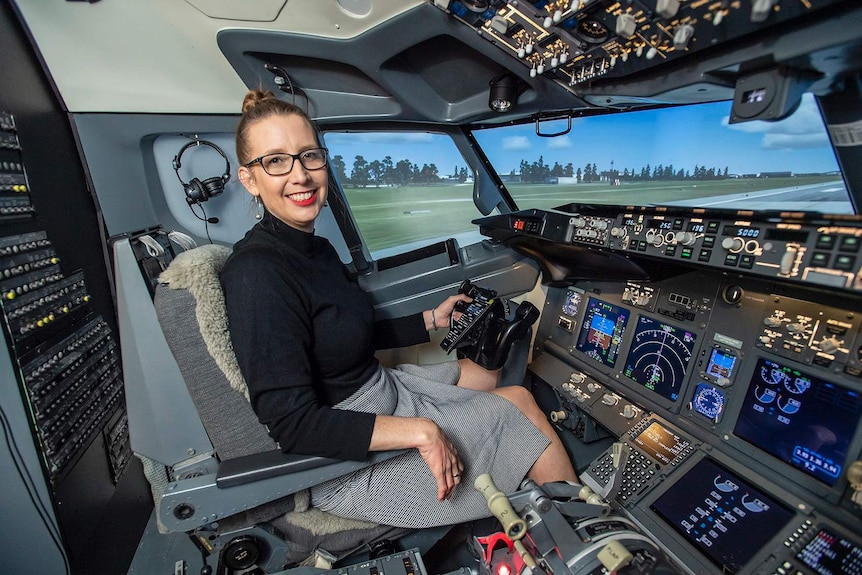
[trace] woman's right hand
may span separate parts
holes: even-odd
[[[417,449],[432,473],[437,483],[439,501],[451,498],[455,487],[460,484],[462,472],[464,468],[456,449],[436,423],[430,420],[426,420],[428,425],[423,439]]]
[[[464,467],[455,447],[436,423],[428,418],[377,415],[369,449],[369,451],[384,451],[388,450],[416,448],[431,472],[437,484],[439,500],[451,498],[454,489],[460,482]]]

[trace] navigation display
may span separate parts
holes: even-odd
[[[593,298],[589,298],[587,307],[576,346],[577,350],[583,352],[589,357],[609,367],[614,367],[618,355],[620,346],[629,316],[629,311],[621,307]]]
[[[686,370],[691,359],[697,335],[643,315],[639,317],[635,333],[627,359],[624,374],[642,386],[672,401],[676,401],[679,397]]]
[[[702,459],[649,507],[667,522],[679,533],[726,573],[735,573],[740,569],[794,517],[793,511],[777,502],[709,459]]]
[[[735,435],[828,485],[833,486],[841,475],[848,453],[849,446],[859,422],[862,411],[862,394],[767,359],[760,357],[750,381],[745,400],[734,430]]]

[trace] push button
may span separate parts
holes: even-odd
[[[860,238],[853,236],[843,236],[840,241],[839,247],[839,251],[844,252],[856,253],[858,251],[860,243]]]
[[[823,234],[818,237],[816,244],[816,249],[824,249],[831,250],[835,246],[836,240],[836,236],[828,234]]]
[[[839,254],[836,258],[834,266],[836,269],[844,271],[853,271],[855,263],[855,257],[847,255],[843,255]]]
[[[822,252],[814,252],[813,257],[812,255],[811,265],[815,267],[828,267],[829,264],[830,254]]]

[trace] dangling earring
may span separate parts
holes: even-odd
[[[255,218],[257,220],[261,220],[263,216],[264,208],[262,201],[260,196],[255,196],[256,209]]]

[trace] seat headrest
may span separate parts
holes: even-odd
[[[205,245],[180,253],[159,276],[159,283],[164,284],[173,289],[183,289],[189,291],[196,301],[195,313],[200,332],[208,351],[227,378],[232,388],[241,393],[248,399],[248,389],[239,369],[233,350],[228,328],[228,323],[223,292],[220,282],[219,275],[232,251],[229,247],[217,245]]]

